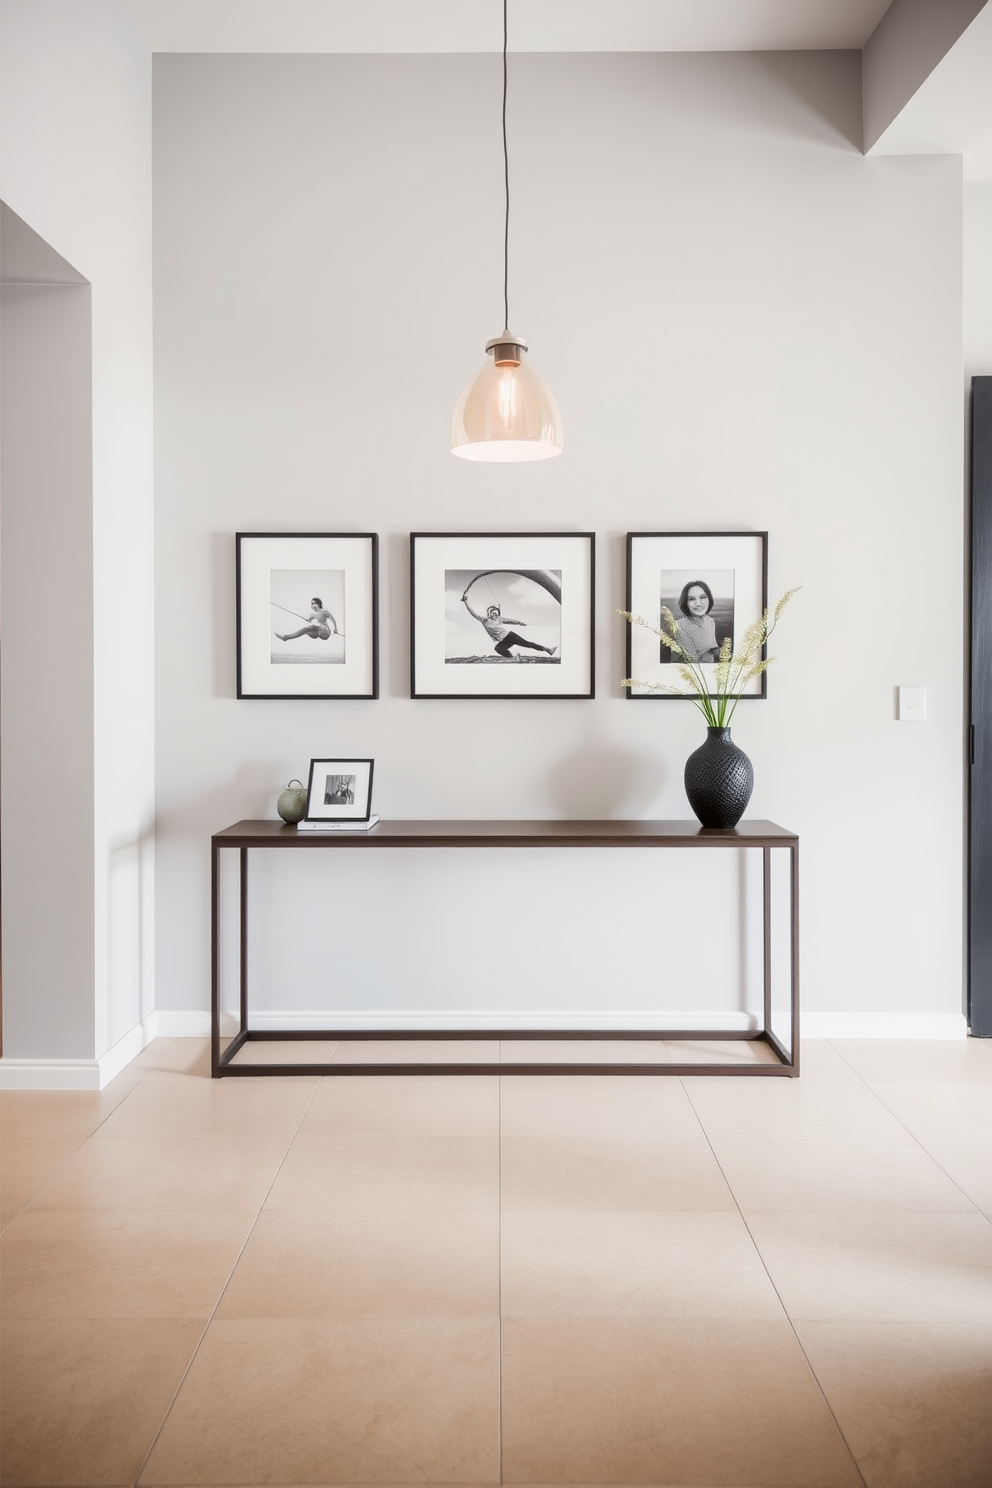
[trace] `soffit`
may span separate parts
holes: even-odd
[[[502,9],[498,0],[123,0],[150,50],[172,52],[351,53],[498,52],[502,43]],[[890,0],[509,0],[510,50],[564,52],[817,50],[862,48],[887,8]]]

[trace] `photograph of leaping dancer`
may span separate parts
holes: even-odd
[[[487,664],[561,664],[561,570],[445,570],[445,663],[456,665]]]
[[[343,665],[345,661],[345,637],[343,630],[345,574],[343,570],[274,570],[270,571],[270,658],[273,664],[320,664]]]

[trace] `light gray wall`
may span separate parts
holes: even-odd
[[[158,900],[160,1008],[207,1008],[208,833],[244,816],[272,816],[278,787],[320,753],[376,757],[376,809],[393,817],[686,817],[681,770],[702,729],[690,705],[623,700],[623,534],[629,530],[769,529],[771,595],[804,586],[782,629],[767,702],[741,706],[734,732],[756,765],[752,811],[802,833],[804,1006],[825,1019],[878,1018],[892,1032],[961,1018],[962,716],[961,169],[955,158],[865,160],[860,153],[860,64],[856,53],[815,55],[520,56],[510,59],[511,316],[564,411],[567,453],[547,466],[487,468],[452,460],[446,446],[451,407],[502,318],[498,57],[162,57],[155,58]],[[412,702],[408,695],[407,533],[413,530],[597,530],[599,697],[590,702]],[[375,703],[236,702],[234,695],[234,531],[377,530],[382,534],[383,698]],[[507,993],[445,951],[453,868],[435,859],[409,864],[342,904],[330,862],[294,893],[291,864],[256,902],[251,928],[258,965],[278,968],[282,941],[317,933],[291,984],[265,988],[271,1006],[304,1007],[308,974],[343,1011],[389,1005],[477,1014]],[[476,881],[475,916],[529,958],[550,929],[557,934],[556,1014],[594,994],[585,969],[612,945],[614,978],[597,982],[601,1011],[641,1005],[662,967],[674,969],[670,1002],[696,1003],[690,947],[701,924],[712,946],[729,885],[693,890],[687,912],[671,860],[650,912],[631,913],[631,884],[589,861],[558,872],[552,916],[503,904],[516,869],[503,857]],[[434,959],[414,994],[377,967],[376,947],[393,931],[402,945],[409,899],[437,912]],[[892,691],[899,682],[929,686],[929,722],[895,723]],[[567,873],[596,874],[595,911],[568,918]],[[364,968],[360,984],[333,982],[340,941]]]
[[[92,966],[81,966],[77,995],[88,1002],[92,1036],[87,1058],[99,1057],[130,1036],[153,1007],[153,883],[154,765],[151,260],[151,57],[118,0],[4,0],[0,16],[0,198],[92,284],[92,544],[77,556],[88,567],[93,602],[84,629],[91,645],[92,735],[81,747],[92,749]],[[49,896],[36,904],[25,930],[39,941],[59,936],[64,906]],[[54,1057],[62,1035],[54,1019],[47,1047],[32,1051],[37,1058]],[[5,876],[17,872],[17,863],[4,861]]]
[[[3,873],[2,914],[4,1055],[9,1058],[92,1058],[94,1037],[93,669],[91,304],[89,286],[4,284],[0,304],[0,493],[0,595],[2,756],[0,810]]]

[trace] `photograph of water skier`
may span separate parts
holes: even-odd
[[[346,660],[346,641],[342,625],[345,595],[345,575],[343,570],[279,570],[270,571],[271,661],[275,664],[318,664],[343,665]]]
[[[464,665],[534,662],[560,664],[561,628],[561,570],[486,571],[457,569],[445,570],[445,664]]]

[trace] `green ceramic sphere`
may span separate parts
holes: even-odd
[[[307,789],[297,780],[291,780],[287,786],[280,794],[277,803],[277,810],[280,817],[288,824],[296,824],[305,816],[307,803]]]

